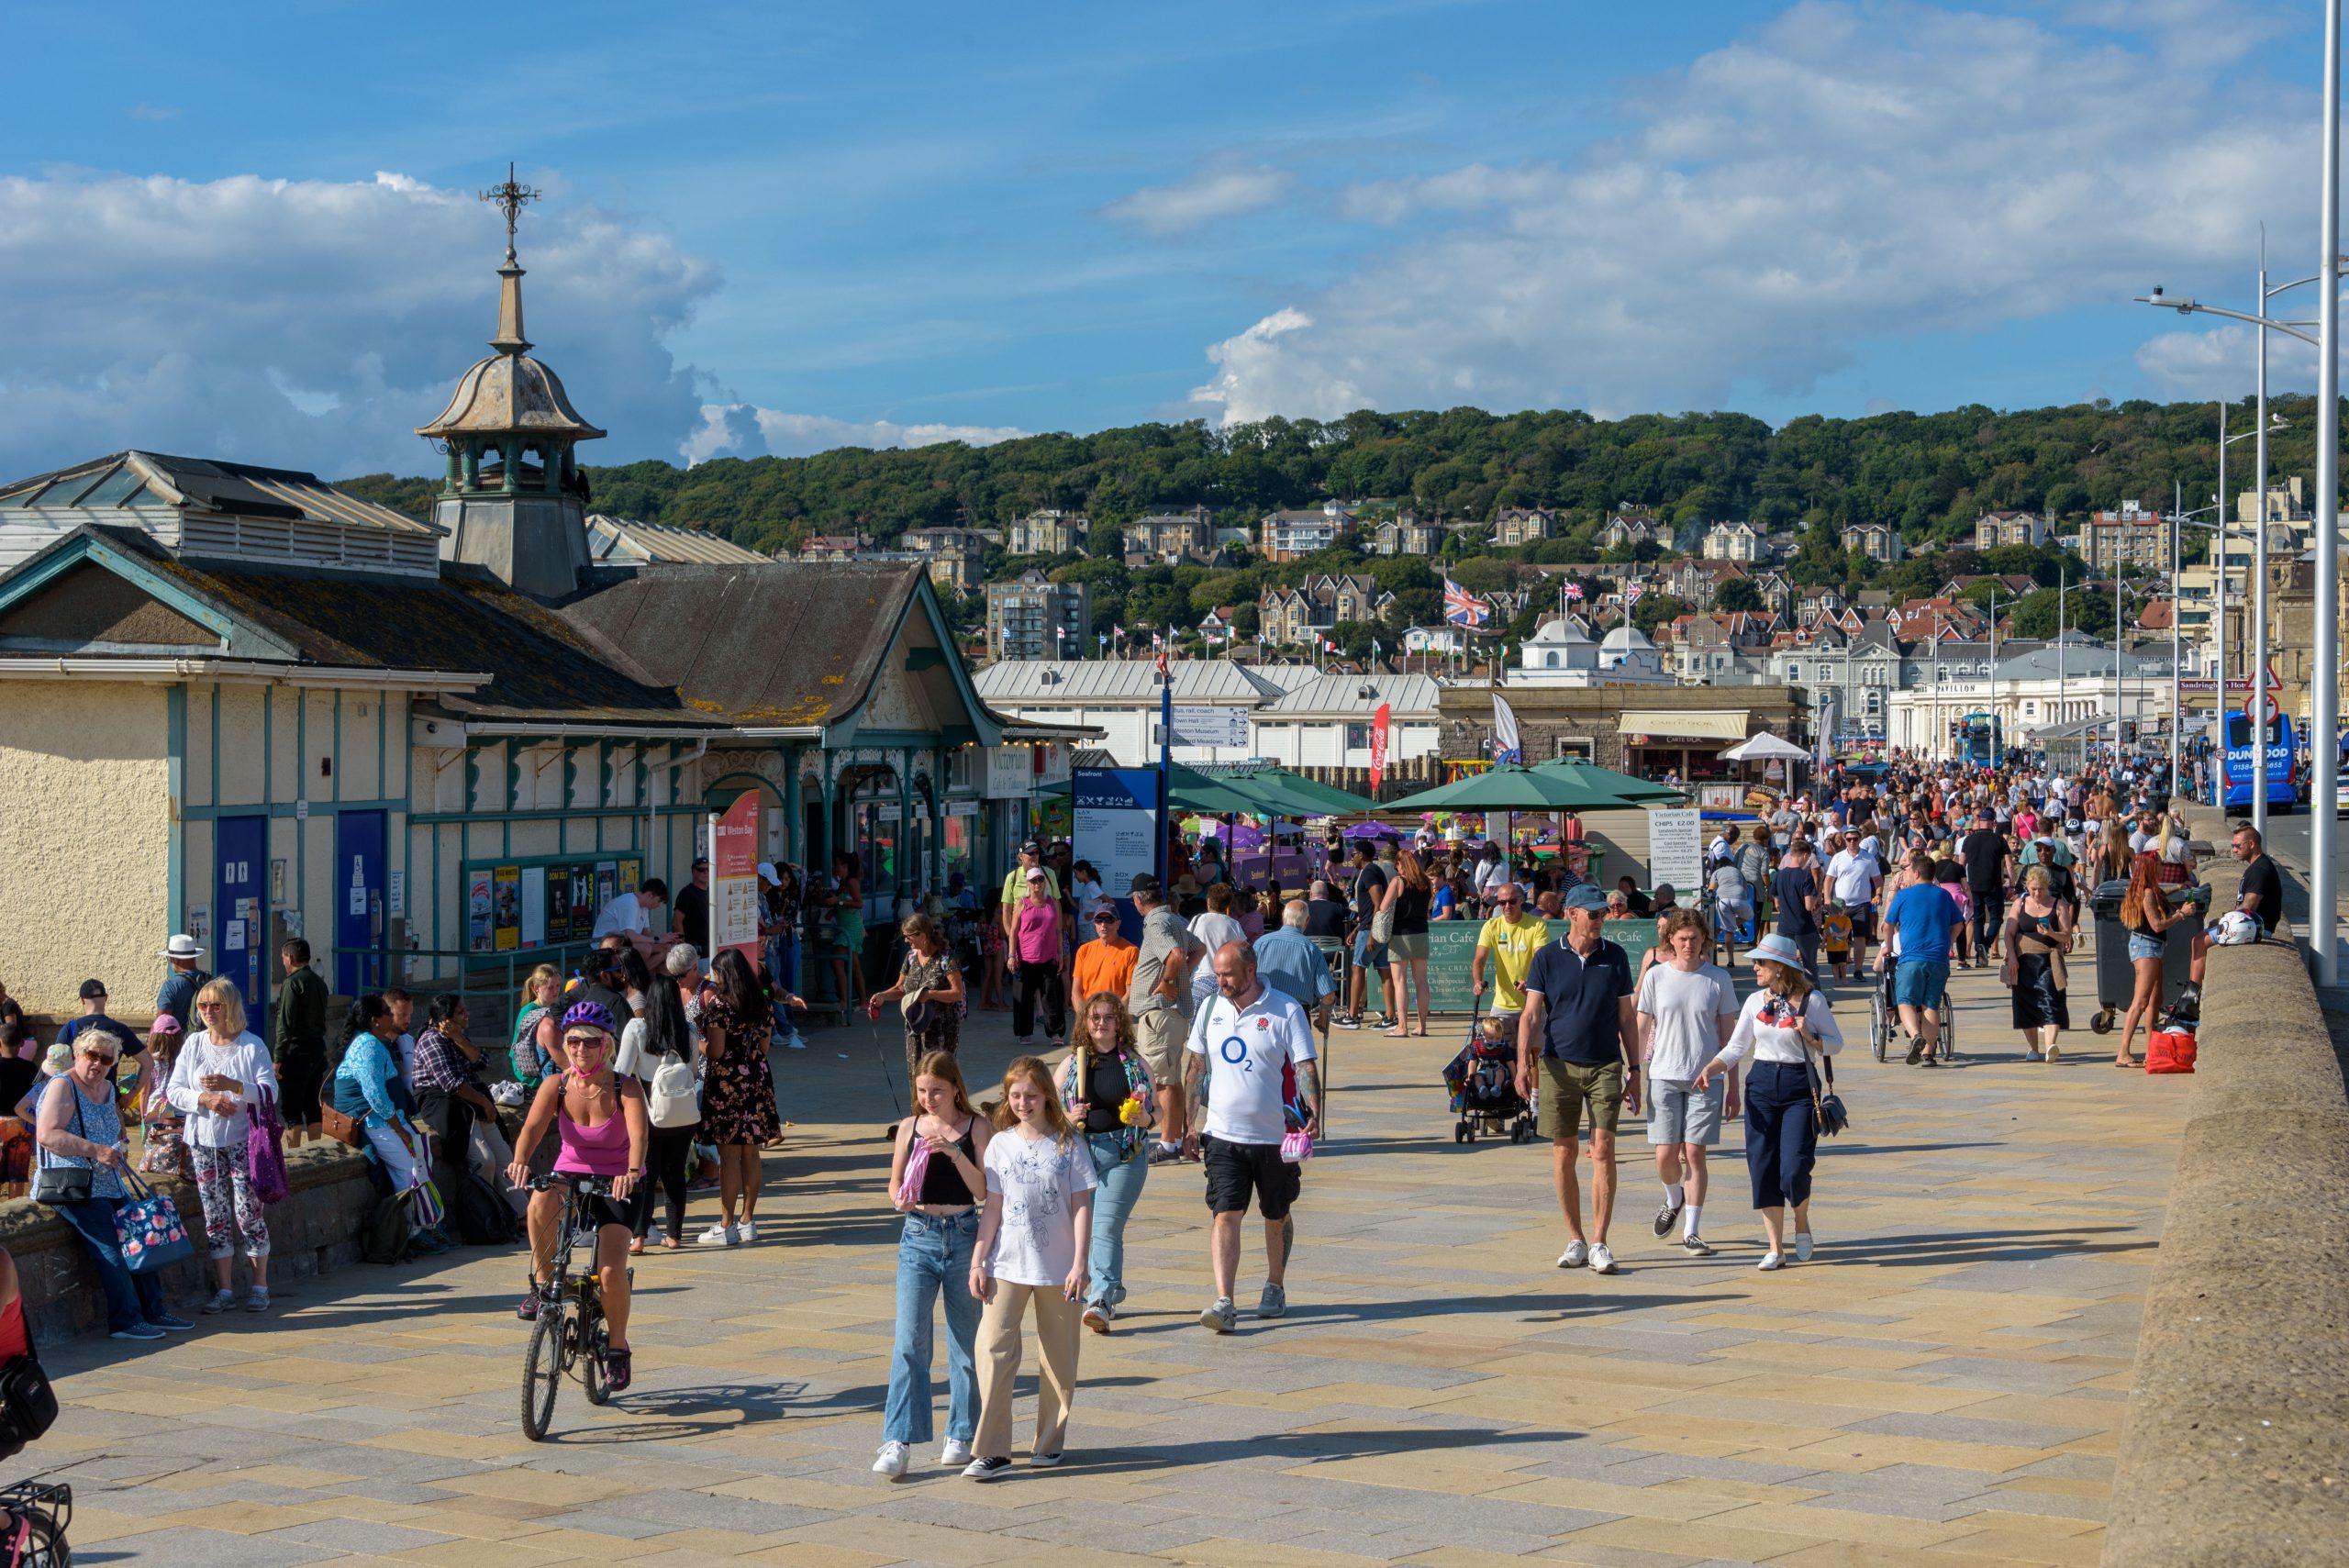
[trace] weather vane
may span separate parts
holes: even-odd
[[[515,239],[518,217],[522,207],[529,203],[543,199],[542,194],[534,188],[518,183],[515,178],[515,166],[510,161],[508,179],[503,184],[480,193],[480,200],[495,205],[504,215],[507,237],[507,260],[510,263],[516,260]]]

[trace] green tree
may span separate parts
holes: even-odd
[[[1760,611],[1765,606],[1760,588],[1749,578],[1730,578],[1721,583],[1716,592],[1714,603],[1716,608],[1724,611]]]
[[[1653,638],[1658,626],[1670,622],[1689,609],[1680,598],[1668,594],[1651,592],[1642,596],[1633,610],[1632,622],[1637,628]]]

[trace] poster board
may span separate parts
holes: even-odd
[[[623,890],[633,890],[640,878],[641,856],[597,856],[593,853],[472,862],[462,868],[465,923],[464,948],[469,958],[480,959],[579,945],[590,941],[596,919],[604,904]]]
[[[1703,851],[1701,810],[1694,807],[1653,808],[1647,813],[1649,830],[1649,871],[1652,886],[1668,884],[1676,889],[1692,889],[1703,886]]]
[[[761,800],[755,790],[742,794],[726,812],[708,817],[711,870],[709,928],[713,953],[729,948],[740,951],[756,973],[760,961],[760,889],[756,872]]]
[[[1430,949],[1428,967],[1429,988],[1432,1011],[1464,1015],[1489,1007],[1491,996],[1490,974],[1480,1006],[1470,984],[1471,962],[1482,923],[1479,919],[1432,921],[1429,927]],[[1603,921],[1603,937],[1623,948],[1635,974],[1647,950],[1654,945],[1656,924],[1652,918]],[[1564,921],[1546,921],[1553,941],[1563,935]]]
[[[1119,906],[1121,929],[1130,940],[1138,940],[1141,925],[1127,893],[1134,875],[1155,873],[1161,779],[1157,770],[1079,768],[1073,773],[1071,792],[1072,845],[1075,859],[1091,862],[1103,888]]]

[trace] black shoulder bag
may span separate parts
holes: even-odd
[[[1807,1073],[1809,1078],[1816,1120],[1820,1136],[1831,1138],[1845,1130],[1850,1122],[1845,1104],[1834,1091],[1831,1061],[1815,1050],[1806,1036],[1805,1042]],[[1817,1060],[1816,1071],[1811,1067],[1814,1056]],[[1820,1081],[1821,1071],[1824,1074],[1824,1085]]]
[[[89,1200],[93,1195],[94,1169],[88,1165],[68,1165],[52,1162],[48,1150],[39,1150],[39,1163],[34,1176],[30,1195],[37,1201],[52,1207],[67,1207]],[[73,1084],[61,1074],[50,1082],[64,1082],[64,1091],[73,1096],[76,1136],[84,1136],[83,1098]],[[36,1140],[38,1148],[38,1119],[36,1116]]]

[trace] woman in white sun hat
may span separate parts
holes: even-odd
[[[1744,1002],[1729,1042],[1698,1073],[1692,1087],[1703,1093],[1716,1075],[1731,1072],[1750,1053],[1753,1062],[1745,1082],[1746,1151],[1754,1207],[1761,1215],[1767,1244],[1759,1269],[1775,1271],[1785,1264],[1784,1209],[1794,1207],[1794,1257],[1807,1262],[1814,1250],[1809,1209],[1819,1129],[1815,1118],[1813,1073],[1824,1074],[1823,1059],[1841,1050],[1842,1039],[1826,998],[1819,993],[1793,940],[1772,932],[1760,939],[1750,954],[1757,988]]]

